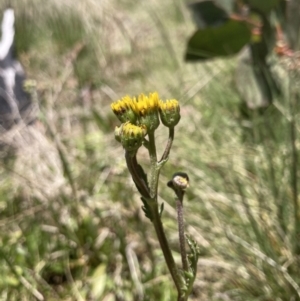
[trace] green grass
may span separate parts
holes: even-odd
[[[288,105],[296,99],[295,91],[291,90],[291,96],[277,102],[264,115],[245,118],[240,113],[241,102],[233,83],[235,59],[192,65],[183,62],[185,44],[194,27],[184,3],[174,1],[139,3],[135,1],[86,1],[77,5],[70,1],[52,1],[45,5],[33,0],[21,2],[12,1],[16,8],[17,28],[22,28],[22,35],[17,33],[17,51],[29,77],[36,80],[41,112],[37,126],[29,130],[24,129],[0,138],[15,147],[14,157],[1,163],[0,172],[0,300],[174,300],[176,294],[151,225],[142,212],[140,199],[126,168],[123,150],[113,137],[113,131],[118,122],[110,109],[110,103],[122,96],[158,91],[162,98],[176,98],[180,101],[182,119],[176,128],[175,139],[170,158],[161,175],[160,196],[165,205],[163,220],[176,260],[180,261],[173,197],[166,184],[173,173],[180,170],[189,173],[191,186],[187,192],[185,207],[186,231],[198,242],[201,252],[192,300],[300,300],[299,254],[295,249],[298,238],[295,232],[295,201],[298,196],[298,178],[292,144],[298,148],[299,138],[291,138],[291,115],[295,116],[296,135],[299,129],[299,109],[295,107],[292,114]],[[166,142],[166,132],[162,129],[157,132],[158,145]],[[140,151],[143,164],[147,166],[144,151]],[[297,87],[297,78],[291,77],[292,87]],[[1,155],[4,159],[8,155],[2,151]]]

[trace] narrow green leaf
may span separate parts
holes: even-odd
[[[142,203],[143,201],[143,206],[141,207],[147,218],[152,221],[153,220],[153,216],[150,208],[146,198],[142,197],[141,196]]]
[[[162,215],[164,208],[164,203],[162,202],[160,207],[159,212],[160,217],[162,217]]]

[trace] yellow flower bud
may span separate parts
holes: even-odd
[[[175,127],[178,123],[180,119],[180,109],[179,102],[174,99],[170,99],[172,100],[167,100],[164,102],[160,100],[159,105],[159,112],[161,120],[164,125],[168,127]]]
[[[158,111],[159,107],[159,97],[157,92],[153,92],[155,93],[150,93],[149,96],[143,95],[145,94],[140,94],[137,98],[133,98],[132,102],[131,103],[131,107],[132,111],[137,115],[138,121],[137,121],[140,125],[144,125],[147,129],[148,132],[151,132],[158,128],[160,122],[159,121]]]
[[[129,122],[127,122],[122,125],[121,140],[121,142],[124,148],[128,151],[136,151],[142,144],[145,136],[147,132],[145,127],[135,125]]]
[[[112,110],[121,122],[126,122],[128,121],[134,124],[136,121],[136,116],[131,107],[132,100],[129,96],[125,96],[120,100],[118,100],[114,102],[111,104],[111,108]]]

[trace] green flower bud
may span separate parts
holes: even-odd
[[[175,127],[178,123],[180,119],[180,108],[179,103],[176,99],[172,99],[165,102],[164,102],[160,100],[159,105],[159,112],[162,123],[167,127]]]

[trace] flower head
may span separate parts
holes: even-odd
[[[140,94],[139,96],[132,99],[131,106],[132,110],[139,116],[145,116],[145,115],[150,113],[157,112],[159,107],[159,97],[157,92],[149,93],[149,97],[143,94]]]
[[[125,96],[120,100],[118,100],[114,102],[111,104],[111,108],[112,110],[121,122],[125,122],[129,121],[133,123],[137,122],[136,121],[136,116],[131,107],[132,100],[129,96]]]
[[[138,120],[139,125],[145,125],[145,126],[149,132],[154,131],[159,125],[159,118],[158,114],[159,106],[159,96],[157,92],[153,92],[155,93],[150,93],[149,96],[143,95],[145,94],[140,94],[137,98],[133,98],[130,105],[132,110],[136,115]]]
[[[127,122],[122,125],[120,137],[121,142],[124,148],[128,151],[136,151],[142,145],[143,141],[144,138],[147,132],[145,127],[143,126],[138,126],[133,124],[129,122]]]
[[[164,102],[160,100],[159,103],[159,111],[161,120],[164,125],[168,127],[175,127],[178,123],[180,119],[180,109],[179,102],[174,99],[170,99],[172,100],[167,100]]]

